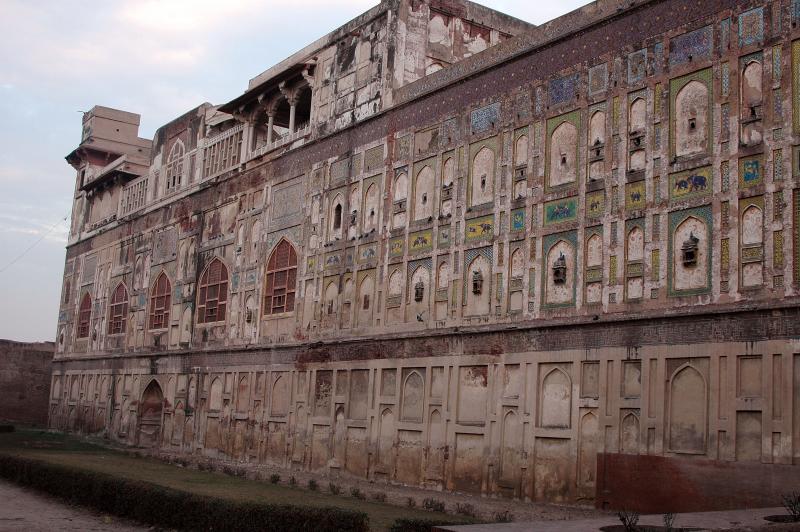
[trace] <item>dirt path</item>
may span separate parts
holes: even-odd
[[[84,508],[70,506],[58,500],[0,480],[0,532],[15,531],[24,531],[47,532],[55,530],[64,531],[105,531],[126,532],[141,532],[149,529],[142,526],[137,526],[119,519],[101,515]]]

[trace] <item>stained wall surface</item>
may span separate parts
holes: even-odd
[[[0,387],[3,391],[3,404],[0,410],[0,420],[35,424],[41,426],[47,425],[50,400],[51,367],[54,351],[53,342],[28,343],[0,340]]]
[[[597,452],[784,465],[800,462],[800,357],[796,339],[800,243],[798,177],[800,11],[791,1],[600,1],[537,28],[459,2],[386,2],[311,47],[333,55],[327,75],[302,52],[250,82],[247,93],[222,106],[202,105],[158,130],[146,172],[106,168],[90,186],[78,186],[65,270],[50,416],[52,427],[108,434],[121,442],[457,490],[556,501],[595,500]],[[369,113],[331,115],[330,101],[345,112],[359,81],[383,91]],[[83,143],[70,161],[80,173],[106,159]],[[90,216],[103,194],[120,199],[115,218]],[[482,38],[492,46],[472,50]]]

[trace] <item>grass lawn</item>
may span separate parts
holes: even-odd
[[[396,506],[369,500],[355,499],[348,494],[334,495],[327,492],[327,481],[320,480],[320,492],[314,492],[304,489],[249,480],[217,473],[205,472],[173,466],[154,459],[137,457],[87,442],[73,436],[18,427],[16,432],[0,434],[0,454],[15,455],[151,483],[202,495],[227,499],[268,503],[316,506],[332,506],[366,512],[369,516],[371,530],[387,530],[397,518],[414,518],[446,520],[452,523],[476,522],[465,517]],[[286,482],[290,473],[285,473],[282,482]]]

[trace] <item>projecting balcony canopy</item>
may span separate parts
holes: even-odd
[[[97,173],[86,180],[81,186],[81,190],[91,190],[112,183],[118,182],[125,183],[143,175],[147,173],[149,169],[149,160],[129,155],[122,155],[103,168]]]

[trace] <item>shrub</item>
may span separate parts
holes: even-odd
[[[800,521],[800,493],[796,492],[792,492],[792,493],[782,496],[783,504],[787,511],[790,515],[793,521]]]
[[[387,498],[387,496],[385,492],[375,492],[372,496],[373,499],[380,502],[385,502]]]
[[[280,482],[281,478],[280,474],[274,473],[270,475],[269,480],[272,484],[277,484]]]
[[[476,517],[477,513],[476,509],[472,504],[468,503],[456,503],[455,512],[459,514],[471,517]]]
[[[132,480],[101,473],[14,456],[0,456],[0,477],[63,499],[69,503],[90,507],[100,512],[134,520],[160,528],[183,530],[237,530],[246,531],[267,530],[300,532],[308,530],[325,531],[352,530],[362,532],[369,531],[368,518],[366,513],[330,507],[311,507],[234,501],[194,494],[145,482]]]
[[[500,512],[496,512],[493,516],[493,521],[499,523],[508,523],[513,522],[513,515],[507,510]]]
[[[437,499],[431,498],[425,498],[422,505],[425,509],[438,512],[445,512],[445,503]]]
[[[460,524],[449,521],[444,521],[431,519],[409,518],[398,518],[390,528],[390,532],[429,532],[434,527],[439,527]]]
[[[351,496],[355,498],[360,500],[364,500],[366,497],[364,493],[358,488],[357,487],[353,487],[350,491]]]
[[[407,507],[411,508],[415,508],[416,506],[416,500],[412,497],[408,497],[406,503]]]
[[[341,490],[341,487],[333,483],[329,483],[329,490],[331,494],[336,495],[340,494]]]
[[[630,512],[624,509],[617,513],[617,515],[622,525],[626,532],[637,532],[638,528],[637,526],[639,519],[639,514],[635,512]]]
[[[308,482],[308,486],[309,490],[313,491],[317,491],[318,489],[318,484],[316,480],[314,479],[310,479]]]

